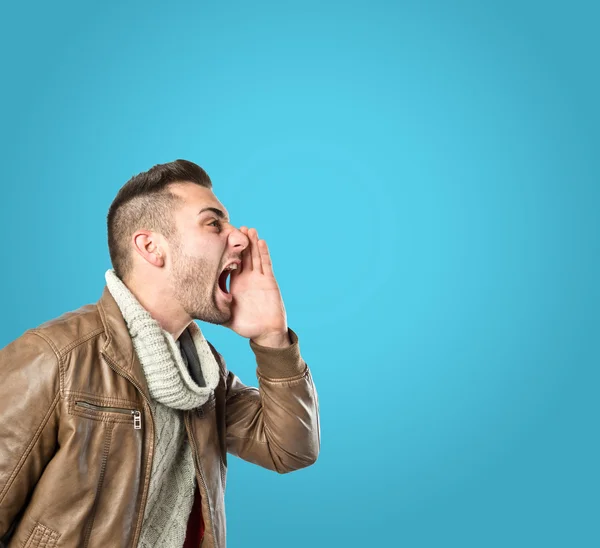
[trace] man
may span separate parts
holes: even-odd
[[[106,285],[100,300],[29,330],[0,351],[0,535],[4,546],[52,547],[225,547],[224,495],[228,452],[282,474],[314,464],[320,448],[318,399],[310,373],[301,357],[297,334],[287,327],[286,314],[266,243],[253,228],[235,228],[212,190],[212,183],[203,169],[189,161],[177,160],[132,177],[119,191],[108,212],[108,246],[113,268],[105,272]],[[248,340],[257,362],[258,389],[245,385],[228,369],[222,356],[204,337],[194,319],[224,325]]]

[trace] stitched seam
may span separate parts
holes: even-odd
[[[62,358],[56,347],[54,343],[48,336],[41,332],[36,330],[30,330],[31,333],[38,336],[48,343],[49,346],[51,347],[55,354],[57,359],[59,370],[59,379],[60,393],[63,394],[64,392],[65,381],[64,380],[64,368]]]
[[[104,331],[106,336],[106,340],[102,349],[101,353],[106,360],[105,352],[108,347],[111,343],[113,338],[110,330],[108,327],[107,316],[106,311],[103,304],[100,301],[98,304],[98,312],[101,318],[101,320],[104,326]],[[131,355],[131,361],[126,369],[127,373],[133,370],[133,364],[136,358],[136,354],[134,350]]]
[[[98,306],[99,315],[100,315],[103,325],[106,326],[107,324],[106,317],[106,313],[102,304],[103,303],[99,303]],[[112,339],[112,337],[109,329],[106,329],[106,335],[107,339],[106,341],[105,348],[109,345]]]
[[[84,538],[84,548],[88,546],[93,526],[98,505],[98,502],[105,474],[112,436],[112,426],[109,426],[106,433],[103,451],[102,464],[97,486],[95,499],[91,514],[90,520]]]
[[[8,480],[4,488],[0,494],[0,502],[1,504],[16,477],[20,471],[31,452],[54,410],[60,398],[60,394],[57,393],[41,423],[35,433],[32,439]]]
[[[129,372],[133,372],[133,369],[134,363],[136,360],[136,352],[134,347],[134,351],[131,352],[131,357],[127,370]]]
[[[70,351],[91,339],[104,332],[104,327],[100,327],[93,331],[70,343],[60,351],[61,355],[64,356]]]
[[[39,548],[43,547],[48,548],[54,548],[56,545],[56,541],[60,538],[60,534],[56,531],[45,526],[39,522],[36,522],[26,540],[24,547],[27,548]]]
[[[87,419],[94,420],[108,424],[119,423],[129,423],[133,424],[133,416],[122,415],[115,413],[111,413],[109,417],[107,413],[103,413],[99,412],[96,416],[92,410],[88,415],[84,410],[80,411],[73,408],[71,414],[75,416],[80,416]]]
[[[297,381],[304,379],[308,374],[308,366],[305,364],[305,368],[302,373],[295,375],[291,377],[283,378],[271,378],[264,375],[257,371],[257,377],[261,380],[266,381],[272,383],[281,383]]]
[[[96,394],[74,390],[65,391],[65,398],[69,400],[80,397],[90,399],[88,400],[93,400],[91,403],[101,402],[97,405],[101,405],[104,403],[112,403],[120,405],[124,405],[139,406],[141,402],[137,401]]]
[[[76,404],[76,398],[68,398],[68,413],[72,415],[78,416],[107,423],[132,423],[132,415],[128,415],[113,411],[97,409],[97,410],[79,407]],[[131,402],[127,401],[126,403],[119,403],[116,405],[126,405],[133,408],[133,410],[139,410],[139,402]],[[97,398],[86,396],[86,400],[94,400],[99,401],[99,399]],[[122,402],[126,400],[118,400]]]
[[[29,534],[26,539],[26,541],[24,545],[24,548],[26,548],[31,545],[31,540],[37,527],[37,523],[34,523]]]

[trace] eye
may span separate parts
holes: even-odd
[[[214,220],[213,222],[209,223],[209,226],[215,226],[215,222],[218,228],[221,228],[221,222],[218,220]]]

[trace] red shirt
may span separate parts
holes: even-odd
[[[186,536],[183,548],[199,548],[204,535],[204,524],[201,507],[201,497],[198,486],[196,484],[195,496],[193,505],[187,525]]]

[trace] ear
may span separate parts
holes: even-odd
[[[157,235],[149,231],[141,230],[133,234],[133,242],[134,248],[139,255],[141,256],[149,263],[156,266],[163,266],[165,262],[162,252],[159,245],[157,245]]]

